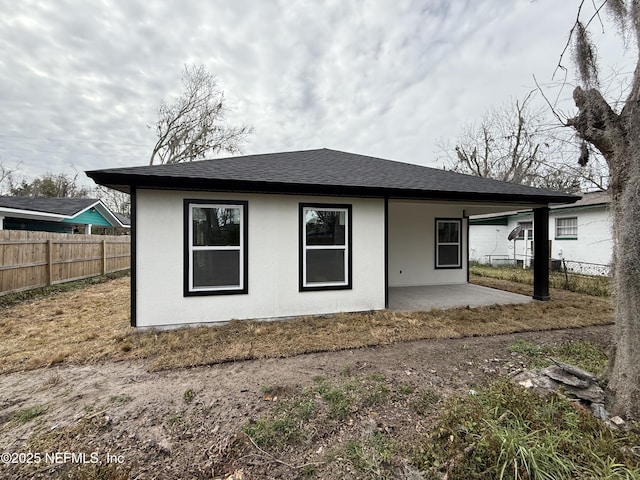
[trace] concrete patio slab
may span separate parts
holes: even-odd
[[[434,308],[442,309],[460,307],[474,307],[499,304],[523,304],[533,301],[532,297],[472,284],[457,284],[455,285],[442,285],[411,287],[395,287],[389,288],[389,309],[399,311],[427,311]]]

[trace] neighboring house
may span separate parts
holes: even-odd
[[[169,326],[240,319],[267,318],[383,309],[388,306],[391,287],[461,284],[468,282],[468,216],[534,207],[537,222],[547,224],[549,203],[573,203],[577,196],[350,153],[323,149],[237,157],[175,164],[111,169],[86,172],[97,183],[132,194],[132,326]],[[534,270],[534,298],[548,300],[548,262],[540,262]],[[544,241],[539,243],[539,257],[548,256]]]
[[[570,205],[550,205],[549,222],[550,256],[554,259],[564,259],[571,262],[573,270],[598,273],[596,266],[579,265],[579,263],[598,265],[610,265],[613,247],[609,206],[609,195],[606,191],[584,193],[582,199]],[[470,220],[470,259],[482,263],[490,263],[494,264],[520,262],[528,265],[533,255],[533,214],[531,210],[525,210],[504,213],[474,216]],[[508,240],[509,233],[520,225],[520,232],[513,241]]]
[[[128,230],[130,226],[128,220],[110,211],[101,200],[76,198],[28,197],[0,196],[0,230],[25,230],[64,233],[72,233],[80,231],[89,235],[93,227],[105,227]]]

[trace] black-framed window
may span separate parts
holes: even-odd
[[[184,248],[184,295],[195,295],[239,294],[248,292],[248,227],[248,201],[206,200],[184,200],[185,235]]]
[[[436,219],[435,224],[435,230],[436,234],[435,243],[435,258],[436,256],[435,268],[462,268],[462,219]]]
[[[351,205],[323,204],[300,204],[299,221],[300,238],[299,245],[299,287],[301,291],[308,290],[335,289],[351,289]]]

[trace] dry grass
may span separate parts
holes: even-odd
[[[512,306],[495,306],[470,309],[464,308],[414,313],[383,311],[360,313],[343,313],[332,316],[300,318],[284,322],[233,321],[224,326],[189,328],[161,332],[153,331],[136,332],[129,325],[129,278],[122,278],[101,284],[4,309],[0,323],[0,356],[3,360],[0,366],[0,372],[34,369],[64,362],[83,363],[132,359],[148,359],[150,370],[157,370],[210,364],[255,358],[284,357],[310,352],[331,351],[431,338],[450,338],[607,324],[612,322],[613,315],[609,300],[560,290],[552,290],[552,301]],[[492,286],[508,287],[513,291],[530,294],[530,287],[492,279],[476,278],[474,282]]]

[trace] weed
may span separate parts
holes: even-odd
[[[313,401],[309,400],[297,400],[292,403],[291,409],[295,417],[296,417],[304,422],[306,422],[310,420],[317,409],[317,405]]]
[[[26,423],[42,415],[47,411],[48,407],[45,405],[36,405],[34,406],[15,411],[11,416],[11,419],[19,423]]]
[[[551,349],[550,354],[568,363],[573,364],[598,375],[605,371],[608,360],[606,352],[604,347],[589,341],[577,341],[573,342],[565,342]]]
[[[411,406],[416,413],[422,416],[425,416],[433,411],[437,403],[440,399],[440,395],[435,391],[431,389],[427,389],[420,391],[418,397],[411,402]]]
[[[374,373],[369,376],[370,381],[371,380],[377,382],[381,382],[385,380],[385,376],[383,374],[379,373]]]
[[[175,412],[170,415],[167,419],[167,423],[169,427],[172,427],[177,425],[183,422],[183,413],[181,412]]]
[[[509,347],[509,352],[516,353],[530,357],[538,357],[542,355],[543,351],[542,347],[521,339],[520,338],[517,342]]]
[[[122,395],[114,395],[109,397],[109,403],[126,403],[132,400],[132,396],[131,398],[130,396],[125,394],[120,394]]]
[[[363,440],[349,439],[344,446],[344,455],[354,467],[359,477],[376,479],[395,478],[395,473],[391,467],[391,461],[396,449],[394,442],[387,436],[376,432],[372,437]]]
[[[414,387],[410,384],[401,384],[398,389],[399,393],[403,395],[409,395],[414,392]]]
[[[525,356],[533,360],[532,365],[535,367],[542,367],[551,364],[550,356],[579,367],[597,375],[601,374],[606,368],[608,359],[604,346],[588,341],[565,342],[557,345],[549,345],[545,346],[537,345],[523,340],[519,340],[508,348],[511,351]]]
[[[588,412],[578,409],[565,399],[553,394],[544,398],[503,379],[472,396],[451,397],[445,404],[433,431],[423,439],[422,445],[415,455],[416,465],[434,475],[443,474],[452,478],[525,478],[529,479],[608,478],[602,472],[617,473],[609,478],[639,478],[636,472],[640,465],[638,459],[624,452],[621,445],[635,445],[640,439],[638,434],[612,431]]]
[[[245,425],[242,430],[245,433],[261,448],[268,448],[274,450],[279,450],[288,445],[296,443],[302,439],[304,432],[289,416],[282,418],[266,419],[262,418]]]
[[[346,419],[351,412],[351,401],[348,395],[343,391],[338,388],[330,388],[322,394],[322,398],[328,403],[329,413],[329,417],[333,419],[343,420]]]
[[[301,472],[304,477],[313,477],[317,476],[318,472],[318,470],[317,465],[313,464],[309,464],[307,465],[306,465],[301,468]]]
[[[191,389],[189,389],[184,392],[183,397],[184,402],[188,404],[192,402],[195,397],[195,392]]]
[[[377,384],[379,385],[374,385],[372,389],[362,401],[363,405],[368,406],[380,405],[386,401],[390,393],[390,390],[388,386],[384,384]]]

